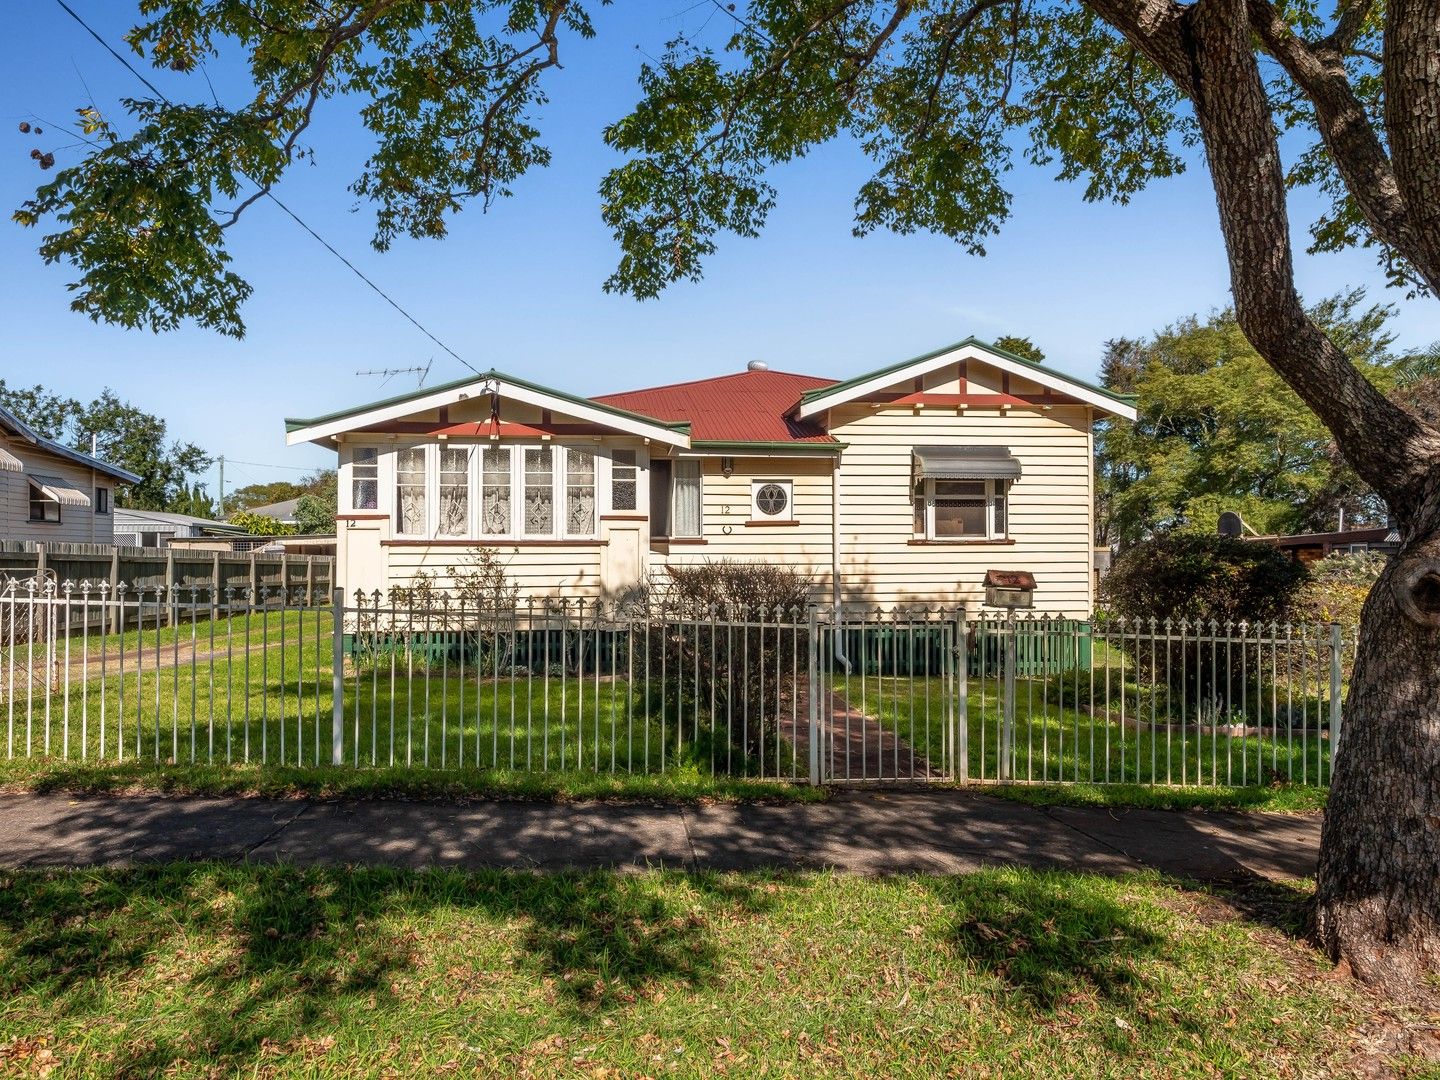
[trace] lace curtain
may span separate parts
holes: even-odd
[[[483,535],[507,535],[511,533],[511,450],[507,448],[489,448],[484,451],[482,460],[481,531]]]
[[[407,535],[423,535],[426,530],[426,504],[425,500],[426,478],[426,452],[423,447],[402,449],[398,452],[396,460],[397,480],[397,532]]]
[[[590,451],[571,448],[567,450],[566,469],[566,534],[572,536],[590,536],[595,533],[596,487],[596,468],[595,455]]]
[[[531,536],[551,536],[554,530],[554,459],[552,447],[542,447],[524,450],[524,534]]]
[[[701,490],[700,467],[698,460],[675,460],[672,473],[672,519],[670,532],[672,536],[695,537],[701,535]]]
[[[469,534],[469,452],[468,448],[446,447],[442,446],[439,452],[439,535],[458,537]]]

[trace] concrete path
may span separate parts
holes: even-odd
[[[115,866],[168,860],[219,859],[311,864],[529,868],[540,869],[665,866],[684,869],[823,868],[866,874],[909,872],[957,873],[1003,864],[1124,874],[1146,866],[1180,876],[1211,880],[1247,876],[1281,879],[1307,876],[1315,870],[1320,828],[1319,817],[1070,808],[1035,808],[970,792],[937,790],[913,792],[842,791],[826,803],[668,805],[600,802],[564,805],[512,802],[453,804],[402,802],[342,803],[135,796],[0,795],[0,867]]]

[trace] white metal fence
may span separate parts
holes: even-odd
[[[0,590],[0,714],[8,758],[44,757],[83,762],[260,763],[266,765],[626,773],[675,771],[812,782],[1001,780],[1202,785],[1327,782],[1340,726],[1348,649],[1340,627],[977,618],[956,607],[883,611],[855,607],[730,610],[557,599],[499,606],[445,600],[424,607],[377,595],[307,605],[304,587],[116,589],[105,583],[57,586],[31,581]]]

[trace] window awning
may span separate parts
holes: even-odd
[[[914,448],[914,471],[916,479],[973,480],[1015,480],[1021,477],[1021,465],[1006,446],[977,446],[953,445],[949,446],[923,446]]]
[[[90,507],[90,498],[88,493],[62,478],[47,474],[31,473],[27,476],[50,498],[64,506],[81,507]]]
[[[12,454],[2,446],[0,446],[0,470],[16,472],[23,472],[24,468],[23,462]]]

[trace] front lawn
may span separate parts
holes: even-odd
[[[1149,874],[1118,879],[1009,869],[952,878],[912,876],[875,880],[820,874],[561,874],[426,872],[187,864],[126,870],[0,871],[0,1074],[71,1076],[737,1076],[1291,1076],[1352,1073],[1352,1030],[1375,1019],[1376,1008],[1288,932],[1303,922],[1303,891],[1271,887],[1232,899],[1194,892]]]

